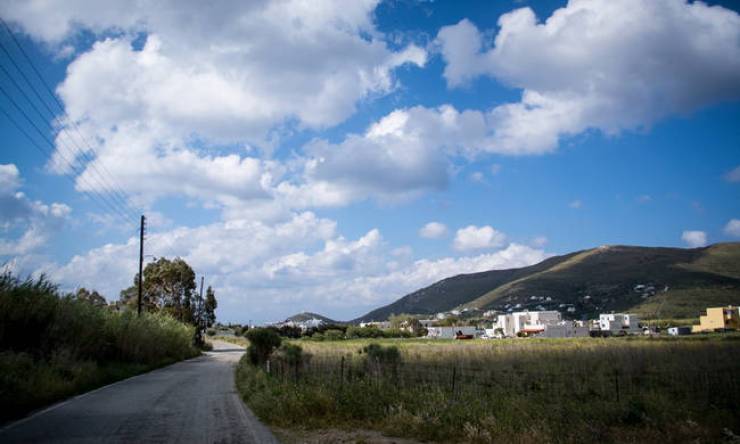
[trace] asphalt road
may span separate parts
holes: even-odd
[[[182,362],[119,382],[68,400],[0,429],[0,443],[57,442],[160,443],[276,443],[277,441],[268,429],[257,420],[238,397],[234,383],[234,366],[244,351],[230,343],[217,342],[213,351],[194,359]]]

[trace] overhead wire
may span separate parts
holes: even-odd
[[[89,151],[100,157],[94,147],[82,134],[74,120],[67,114],[63,104],[59,100],[4,20],[0,16],[0,21],[7,32],[49,94],[60,109],[62,114],[66,120],[62,123],[57,142],[58,148],[65,148],[69,150],[70,144],[74,143],[74,150],[80,153],[87,162],[90,168],[88,176],[83,176],[81,171],[76,166],[75,159],[70,160],[64,154],[62,149],[56,149],[58,154],[79,177],[80,181],[89,187],[88,195],[96,196],[117,214],[127,220],[131,219],[135,222],[138,216],[132,209],[128,196],[116,183],[97,168],[95,159],[90,156]],[[55,113],[44,99],[0,39],[0,47],[14,66],[36,98],[49,113],[48,117],[52,120],[57,118]],[[15,107],[34,128],[44,141],[51,146],[53,152],[56,146],[33,121],[23,109],[12,97],[8,92],[3,89],[3,93]],[[4,66],[0,65],[3,72],[20,92],[36,113],[42,120],[46,121],[44,114],[34,103],[31,98]],[[37,149],[41,148],[28,133],[7,111],[3,109],[3,114],[31,141]],[[69,127],[73,128],[85,146],[81,146],[73,140]],[[108,175],[112,176],[102,162],[97,162]],[[45,150],[40,150],[52,161],[53,155]],[[107,196],[96,191],[98,189],[104,190]]]
[[[90,143],[80,130],[78,125],[68,114],[65,108],[35,64],[15,35],[5,21],[0,16],[0,22],[5,30],[12,40],[47,92],[59,109],[64,117],[67,125],[61,129],[69,134],[68,126],[72,127],[79,138],[87,148],[79,150],[87,161],[91,163],[91,167],[96,170],[96,165],[88,154],[88,150],[94,152],[97,158],[100,158],[93,144]],[[41,97],[28,78],[7,49],[3,48],[4,51],[39,100],[49,112],[52,118],[56,117],[54,112]],[[129,206],[129,198],[123,189],[115,183],[111,177],[110,181],[114,192],[123,203],[124,205]],[[114,176],[107,169],[102,161],[100,161],[100,168],[109,176]],[[102,177],[103,173],[97,172]]]
[[[0,91],[24,118],[35,130],[39,135],[41,139],[51,146],[51,151],[42,148],[41,151],[52,161],[55,144],[51,141],[28,115],[25,111],[5,89],[0,84]],[[90,187],[90,191],[86,191],[90,196],[95,195],[111,209],[125,220],[128,221],[130,217],[114,203],[98,192],[91,186],[84,176],[80,175],[79,180],[85,185]],[[22,134],[34,144],[37,148],[41,148],[31,136],[22,127],[5,108],[2,108],[3,112],[13,125],[20,130]],[[65,163],[67,163],[76,174],[82,173],[66,158],[62,151],[57,150],[57,152]],[[70,177],[74,183],[76,182]]]

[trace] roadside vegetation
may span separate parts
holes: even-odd
[[[740,336],[731,334],[681,338],[590,338],[557,340],[513,339],[490,341],[456,341],[409,339],[369,339],[328,342],[285,340],[273,348],[269,358],[258,360],[242,359],[237,369],[237,385],[245,401],[261,419],[274,427],[291,430],[360,429],[380,431],[390,436],[442,442],[644,442],[648,441],[712,443],[735,439],[740,432],[740,363],[736,358],[740,349]]]
[[[177,320],[167,313],[158,311],[146,312],[139,317],[133,310],[116,310],[106,305],[104,299],[95,297],[96,293],[87,291],[68,295],[62,295],[56,286],[44,278],[22,280],[7,273],[0,275],[0,422],[21,416],[32,410],[81,392],[158,367],[197,355],[199,351],[194,343],[195,327]]]

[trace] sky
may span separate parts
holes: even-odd
[[[740,5],[735,2],[664,0],[479,1],[327,0],[219,1],[205,8],[199,1],[0,0],[0,101],[0,266],[20,275],[45,274],[64,290],[96,289],[112,301],[131,283],[138,268],[139,214],[147,215],[146,259],[183,257],[217,294],[219,321],[240,323],[278,321],[303,310],[346,321],[440,279],[457,274],[530,265],[551,256],[608,244],[695,248],[718,242],[740,241]]]

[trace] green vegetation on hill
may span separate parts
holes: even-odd
[[[384,319],[393,313],[429,314],[459,308],[494,309],[498,310],[549,309],[564,311],[566,307],[574,307],[569,315],[577,318],[613,311],[634,311],[647,316],[669,318],[697,318],[707,306],[740,304],[740,243],[727,243],[694,249],[622,246],[606,246],[551,258],[536,265],[512,270],[497,270],[448,278],[404,297],[393,303],[364,315],[355,321]]]
[[[43,278],[20,280],[6,273],[0,277],[0,422],[22,415],[34,409],[84,391],[173,362],[197,355],[199,351],[193,346],[194,328],[178,321],[163,313],[144,313],[140,318],[132,311],[117,312],[86,299],[61,295],[55,286]]]

